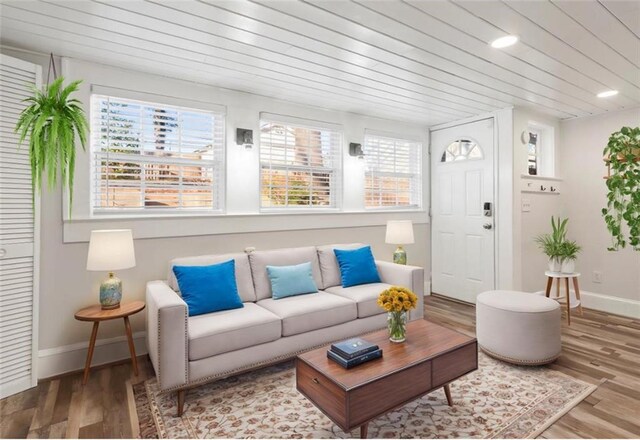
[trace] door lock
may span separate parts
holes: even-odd
[[[490,202],[485,202],[483,205],[484,216],[489,217],[493,216],[492,215],[492,203]]]
[[[485,223],[483,226],[484,229],[488,230],[492,229],[493,225],[490,223]]]

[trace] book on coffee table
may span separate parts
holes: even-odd
[[[360,338],[352,338],[331,345],[330,350],[342,358],[346,360],[352,359],[361,355],[378,350],[379,349],[378,345],[369,342]]]
[[[377,359],[382,357],[382,350],[378,348],[377,350],[371,351],[349,359],[344,358],[338,354],[331,350],[327,350],[327,357],[340,365],[344,368],[348,369],[364,363],[370,361]]]

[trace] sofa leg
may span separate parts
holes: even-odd
[[[186,394],[186,390],[180,390],[178,391],[177,392],[177,416],[180,417],[183,415],[184,409],[185,398]]]

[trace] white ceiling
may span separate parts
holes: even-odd
[[[59,1],[2,0],[0,7],[0,35],[2,44],[168,75],[323,107],[433,125],[512,105],[532,108],[558,118],[569,118],[640,106],[640,1],[452,1],[257,1],[163,0]],[[506,34],[518,34],[520,43],[505,49],[493,49],[487,43]],[[597,93],[610,89],[620,90],[619,95],[606,99],[596,98]]]

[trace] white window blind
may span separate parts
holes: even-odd
[[[93,159],[93,212],[125,212],[191,211],[196,210],[219,211],[224,207],[224,115],[220,113],[93,94],[92,99],[91,132]]]
[[[261,207],[268,209],[286,208],[299,209],[338,208],[340,204],[341,184],[341,156],[342,134],[338,129],[321,126],[315,127],[261,119],[260,148],[261,176]]]
[[[422,207],[422,144],[417,141],[383,136],[372,133],[366,133],[364,149],[366,165],[365,180],[365,207],[369,209],[413,208],[417,209]]]

